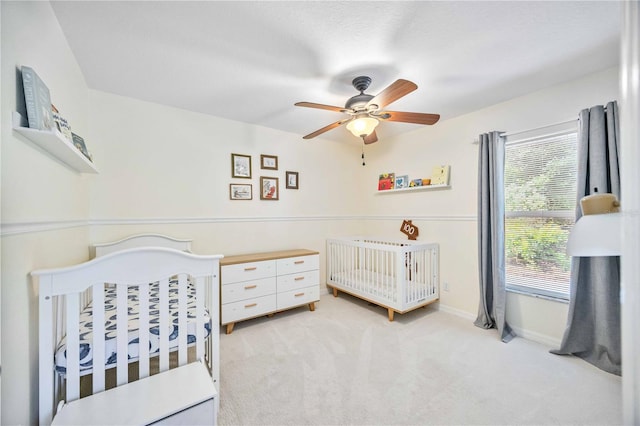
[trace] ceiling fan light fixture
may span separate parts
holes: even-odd
[[[375,129],[379,122],[377,119],[367,116],[362,116],[350,121],[347,125],[347,129],[356,137],[365,137],[370,135]]]

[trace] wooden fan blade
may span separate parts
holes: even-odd
[[[367,106],[373,105],[377,105],[379,110],[380,109],[413,91],[417,89],[417,85],[410,81],[402,79],[398,79],[373,98],[367,103]]]
[[[439,119],[441,115],[435,114],[418,113],[410,112],[385,111],[377,115],[386,121],[390,121],[410,123],[429,125],[435,124]]]
[[[344,123],[351,120],[351,118],[347,118],[342,120],[341,120],[328,125],[322,128],[303,137],[303,139],[310,139],[315,137],[323,133],[338,127]]]
[[[311,108],[322,109],[339,112],[345,112],[345,108],[341,107],[334,106],[315,103],[307,102],[298,102],[293,105],[298,106],[307,107]]]
[[[364,138],[364,144],[371,144],[378,141],[378,138],[376,133],[375,130],[372,133]]]

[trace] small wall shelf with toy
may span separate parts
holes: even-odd
[[[444,189],[450,189],[449,178],[450,166],[437,166],[433,168],[430,178],[421,178],[411,179],[406,175],[397,175],[394,173],[385,173],[379,175],[378,188],[377,194],[418,191]]]

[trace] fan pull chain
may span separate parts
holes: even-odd
[[[365,163],[364,144],[365,138],[363,135],[362,140],[363,138],[362,155],[361,154],[362,162],[362,166],[363,166],[367,165]]]

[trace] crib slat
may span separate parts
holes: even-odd
[[[187,297],[189,290],[187,283],[187,276],[184,274],[180,274],[178,278],[179,285],[178,286],[178,294],[176,295],[178,299],[178,328],[179,332],[178,337],[178,344],[179,348],[178,353],[178,365],[181,366],[187,364],[187,339],[188,335],[187,324]]]
[[[56,390],[54,377],[58,376],[54,371],[50,358],[41,356],[39,358],[39,405],[40,419],[50,424],[56,400],[54,400],[52,405],[51,395],[57,395]],[[43,318],[53,318],[54,312],[53,296],[51,294],[51,281],[50,276],[42,277],[39,284],[39,316],[41,324]],[[41,352],[46,350],[46,353],[51,354],[55,352],[54,342],[59,342],[53,338],[58,327],[54,326],[50,327],[43,327],[41,326],[39,330],[39,347]]]
[[[149,376],[149,347],[150,349],[149,340],[149,308],[150,304],[149,299],[149,283],[144,283],[139,285],[139,328],[138,332],[139,346],[139,379],[144,378]]]
[[[196,318],[196,358],[199,360],[204,358],[204,312],[205,290],[204,277],[197,277],[194,284],[196,295],[196,308],[195,312]],[[213,333],[211,333],[210,339],[214,339]],[[213,317],[212,322],[217,321]]]
[[[208,276],[204,279],[206,291],[209,293],[207,300],[209,303],[209,311],[211,314],[211,334],[207,344],[209,353],[208,358],[209,367],[212,372],[212,377],[217,389],[220,390],[220,355],[219,332],[213,332],[218,329],[216,325],[218,316],[216,315],[217,309],[220,305],[219,277],[215,271],[213,274]],[[219,407],[219,398],[216,402],[216,407]]]
[[[67,294],[66,300],[67,340],[66,356],[67,382],[66,395],[67,401],[72,401],[78,399],[80,395],[79,386],[79,330],[78,326],[79,322],[79,293]]]
[[[117,386],[118,386],[128,383],[128,285],[116,285],[116,298],[117,302],[116,311],[116,320],[117,324],[116,329],[117,365],[117,376],[116,380]]]
[[[169,334],[171,325],[170,324],[168,306],[169,308],[169,296],[168,292],[169,286],[168,279],[163,279],[159,281],[159,302],[158,306],[159,320],[159,371],[162,372],[169,370],[169,353],[168,349],[169,345]]]
[[[105,390],[105,307],[104,309],[105,293],[104,284],[100,283],[93,286],[92,316],[93,330],[93,393],[97,393]]]

